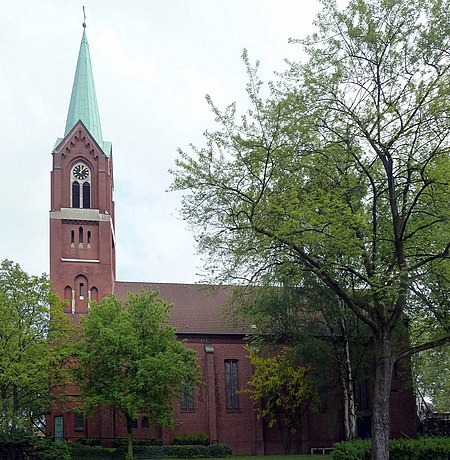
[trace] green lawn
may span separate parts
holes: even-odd
[[[331,455],[269,455],[267,456],[234,456],[233,458],[237,460],[253,460],[257,459],[272,460],[282,460],[286,459],[291,460],[327,460],[331,459]]]

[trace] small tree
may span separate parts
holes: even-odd
[[[179,394],[180,385],[182,381],[198,382],[198,371],[194,351],[184,347],[176,337],[175,329],[167,324],[171,306],[159,297],[156,291],[142,291],[137,294],[130,293],[126,302],[122,302],[112,295],[103,299],[101,303],[92,305],[87,316],[82,323],[83,331],[76,348],[79,364],[74,370],[75,379],[80,388],[80,395],[83,401],[82,408],[88,415],[100,404],[117,409],[123,414],[126,420],[128,439],[128,456],[132,459],[132,422],[140,412],[146,413],[154,424],[171,427],[174,423],[172,411],[172,399]]]
[[[248,382],[248,386],[241,391],[249,394],[254,403],[258,418],[267,418],[269,427],[277,426],[281,429],[285,425],[288,429],[289,435],[286,444],[286,453],[290,451],[291,437],[300,427],[302,414],[310,404],[317,396],[315,389],[308,380],[307,376],[309,371],[308,367],[296,364],[293,358],[293,350],[288,348],[276,356],[268,357],[263,356],[247,346],[248,357],[254,368],[252,379]]]
[[[341,386],[343,397],[345,440],[357,438],[357,418],[354,388],[355,382],[363,373],[369,358],[370,334],[367,327],[360,321],[338,300],[319,284],[310,280],[301,287],[282,286],[266,286],[251,290],[236,290],[235,308],[231,311],[235,317],[243,317],[254,326],[251,336],[254,343],[261,345],[275,346],[280,343],[288,344],[303,361],[312,367],[311,377],[320,393],[325,394],[330,387]],[[336,373],[330,372],[330,368],[336,369]]]
[[[31,276],[24,272],[19,265],[5,259],[0,266],[0,397],[1,401],[0,414],[0,431],[13,433],[19,430],[32,432],[37,431],[45,432],[45,414],[52,398],[63,397],[61,392],[53,391],[66,383],[68,375],[68,363],[71,357],[71,338],[74,332],[63,313],[61,301],[51,293],[48,275]]]

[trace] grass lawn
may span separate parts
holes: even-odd
[[[273,460],[285,460],[283,459],[292,460],[327,460],[331,459],[331,455],[301,455],[296,454],[292,455],[278,455],[256,456],[235,456],[231,458],[238,460],[252,460],[256,459]]]
[[[256,456],[238,456],[228,457],[228,459],[233,460],[253,460],[257,459],[266,460],[285,460],[283,459],[290,460],[324,460],[331,459],[331,455],[300,455],[294,454],[296,455],[278,455]],[[217,459],[200,459],[203,460],[219,460]]]

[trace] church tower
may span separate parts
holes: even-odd
[[[76,323],[79,319],[79,315],[87,313],[90,301],[99,300],[113,291],[116,270],[113,186],[113,167],[111,143],[103,140],[86,31],[83,22],[83,32],[64,135],[57,140],[52,153],[50,229],[50,276],[53,290],[59,297],[68,300],[67,313],[73,316]]]

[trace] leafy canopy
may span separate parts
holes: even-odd
[[[281,353],[275,356],[265,357],[246,345],[249,360],[254,367],[254,372],[252,378],[247,384],[249,386],[240,391],[249,394],[254,403],[258,418],[268,418],[268,426],[280,425],[284,424],[291,432],[296,432],[300,427],[302,415],[306,409],[317,396],[316,391],[308,379],[309,367],[298,365],[293,358],[293,351],[287,348]]]
[[[438,315],[447,322],[431,339],[423,337],[412,345],[393,339],[403,331],[405,317],[413,318],[417,311],[417,291],[432,292],[430,272],[443,274],[437,298],[449,298],[450,250],[450,135],[450,0],[350,0],[347,7],[341,11],[334,0],[323,0],[323,10],[316,19],[317,32],[301,41],[308,55],[307,63],[292,62],[277,83],[270,84],[270,97],[262,97],[262,85],[245,52],[243,56],[249,78],[247,89],[251,108],[239,119],[234,103],[222,111],[209,100],[217,122],[217,131],[205,132],[206,144],[203,148],[192,147],[190,154],[180,151],[173,189],[185,191],[181,213],[195,230],[200,252],[204,254],[209,279],[216,282],[229,281],[277,285],[289,275],[291,286],[301,286],[306,273],[312,275],[370,328],[374,342],[376,370],[373,427],[373,458],[386,458],[388,454],[389,404],[390,383],[394,364],[397,359],[449,342],[448,316]],[[428,314],[435,324],[439,316]]]
[[[91,305],[88,316],[82,321],[83,333],[75,348],[79,363],[74,372],[76,380],[79,386],[85,412],[90,413],[100,404],[117,409],[123,413],[128,421],[136,418],[139,413],[146,413],[154,424],[173,427],[172,398],[179,395],[180,385],[183,380],[195,383],[199,380],[195,353],[177,340],[174,328],[168,325],[168,318],[171,306],[159,297],[156,291],[142,291],[136,294],[130,293],[126,301],[122,302],[112,295],[103,299],[101,303]]]
[[[32,276],[23,271],[20,266],[9,260],[3,260],[0,266],[0,393],[1,397],[0,414],[0,430],[4,432],[13,432],[18,430],[33,431],[39,430],[45,433],[45,414],[51,401],[63,396],[56,390],[67,382],[68,374],[67,364],[71,359],[71,343],[74,333],[62,311],[62,303],[50,292],[50,283],[47,275]]]

